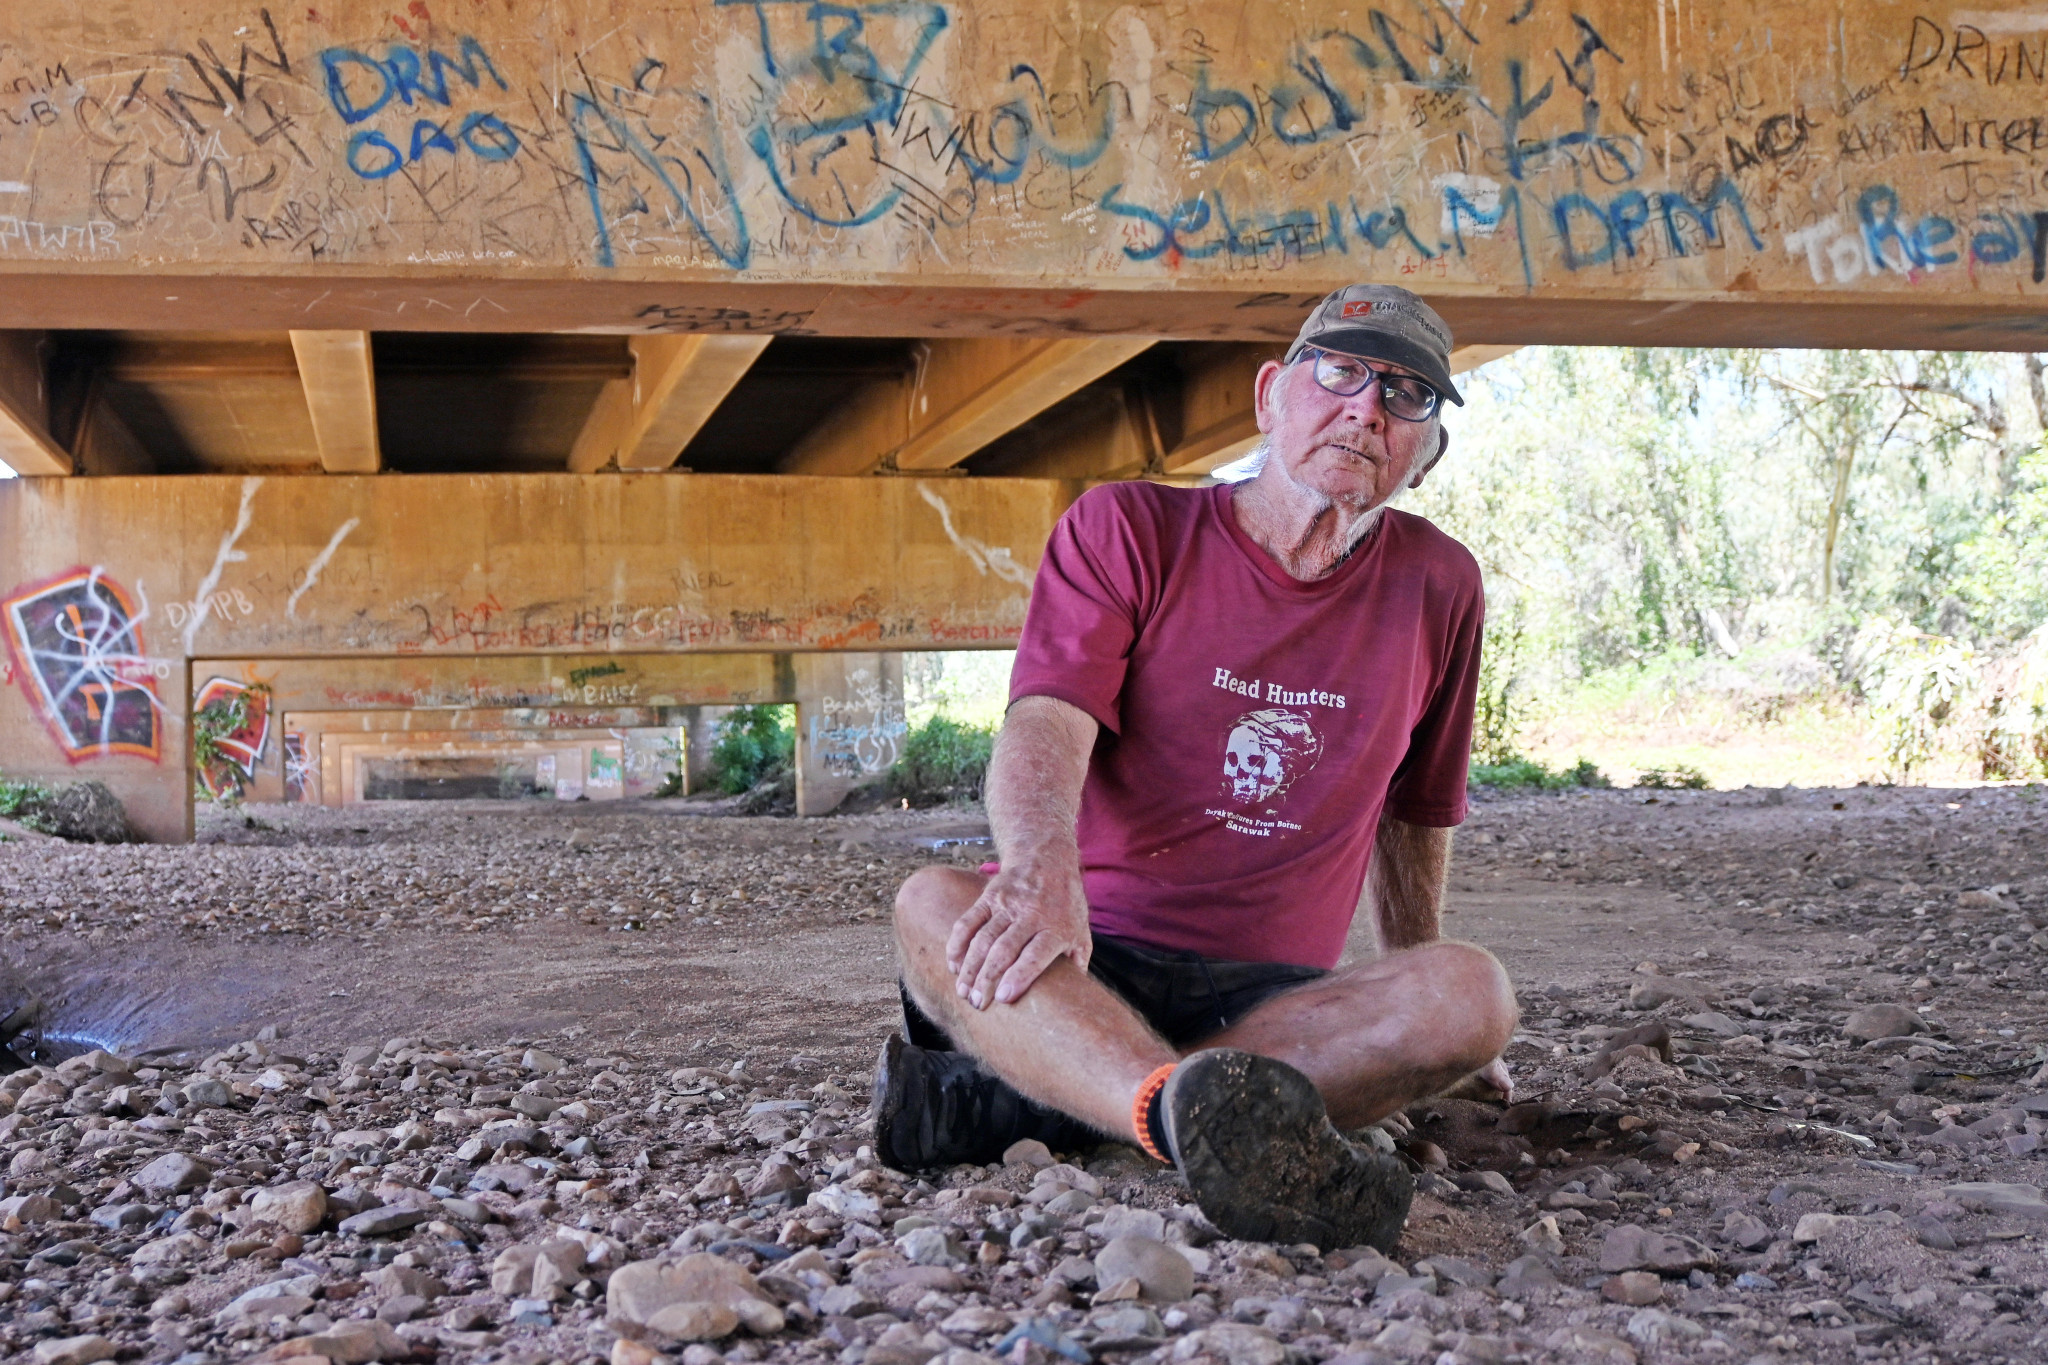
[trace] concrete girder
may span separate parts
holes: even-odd
[[[2028,350],[2039,344],[2042,194],[2033,106],[2048,58],[2029,12],[2007,0],[1881,8],[1840,0],[1790,9],[1767,0],[1414,8],[1345,18],[1310,0],[1179,0],[1151,6],[1076,0],[1050,25],[1041,6],[862,6],[847,33],[819,38],[797,7],[560,0],[398,26],[381,7],[350,3],[250,13],[229,1],[19,0],[0,11],[0,84],[25,135],[0,145],[0,303],[16,327],[355,329],[680,332],[1286,341],[1310,299],[1359,277],[1405,282],[1431,297],[1466,342],[1924,346]]]
[[[289,335],[318,446],[321,466],[327,473],[373,474],[382,467],[379,439],[371,334],[366,331],[293,331]]]
[[[1039,551],[1078,484],[1014,479],[819,479],[783,476],[535,475],[370,477],[328,476],[47,479],[0,482],[0,632],[8,641],[0,698],[0,767],[17,776],[105,779],[153,838],[189,835],[191,661],[402,656],[401,670],[450,668],[429,685],[450,686],[492,656],[595,654],[620,657],[1003,647],[1017,640]],[[526,665],[535,690],[562,695],[550,663]],[[801,705],[803,663],[792,664]]]
[[[40,357],[41,337],[35,333],[14,331],[0,333],[0,461],[19,475],[34,477],[69,476],[77,470],[71,455],[49,432],[49,395]]]
[[[662,334],[632,338],[633,377],[607,383],[570,453],[569,470],[584,473],[612,466],[622,470],[658,470],[673,466],[688,444],[768,345],[772,337],[688,334]]]
[[[1094,341],[939,340],[919,345],[915,369],[906,376],[873,382],[860,390],[782,460],[783,473],[849,475],[870,473],[887,461],[902,471],[946,470],[1147,348],[1150,339],[1118,338]]]

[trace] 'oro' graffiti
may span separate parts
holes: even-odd
[[[69,762],[121,754],[160,759],[163,707],[155,686],[168,668],[147,658],[140,631],[140,619],[123,587],[97,569],[80,567],[49,580],[23,588],[0,603],[8,646],[18,677]]]

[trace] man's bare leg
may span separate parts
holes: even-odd
[[[1443,942],[1409,950],[1349,968],[1271,1000],[1197,1048],[1228,1047],[1273,1057],[1299,1069],[1316,1084],[1338,1126],[1355,1129],[1420,1098],[1439,1093],[1496,1058],[1511,1037],[1517,1010],[1505,973],[1491,954],[1469,944]],[[898,897],[896,930],[908,988],[925,1013],[1017,1090],[1107,1132],[1132,1137],[1131,1102],[1146,1076],[1180,1056],[1128,1004],[1065,958],[1053,964],[1019,1002],[974,1011],[959,998],[944,950],[954,922],[978,897],[986,879],[963,870],[932,867],[911,878]]]
[[[955,974],[946,961],[947,943],[955,922],[979,897],[988,879],[964,870],[934,867],[913,875],[898,894],[895,927],[906,985],[917,1004],[953,1038],[1021,1093],[1118,1137],[1133,1138],[1132,1102],[1142,1082],[1161,1066],[1177,1061],[1178,1055],[1131,1007],[1067,958],[1055,961],[1017,1002],[973,1009],[957,995]]]
[[[1264,1002],[1235,1024],[1197,1046],[1234,1048],[1284,1061],[1309,1077],[1323,1096],[1333,1122],[1346,1130],[1370,1124],[1412,1102],[1444,1091],[1501,1055],[1518,1020],[1515,999],[1505,972],[1491,954],[1473,944],[1445,941],[1406,950],[1333,973]]]

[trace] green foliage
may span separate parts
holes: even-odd
[[[713,780],[720,790],[732,795],[746,792],[763,781],[787,773],[793,768],[795,734],[787,705],[738,706],[720,723],[711,757]]]
[[[1521,601],[1512,601],[1507,608],[1508,621],[1490,626],[1482,647],[1480,679],[1476,698],[1472,750],[1474,758],[1479,764],[1503,766],[1517,762],[1517,741],[1526,723],[1527,702],[1521,691],[1525,682],[1521,670],[1524,610]]]
[[[1956,640],[1903,626],[1875,616],[1860,631],[1850,650],[1863,696],[1883,728],[1887,777],[1905,783],[1934,756],[1944,730],[1963,713],[1973,689],[1974,650]]]
[[[241,799],[246,779],[238,761],[221,749],[221,742],[244,728],[251,721],[258,699],[267,702],[273,691],[266,683],[256,683],[210,702],[193,713],[191,729],[194,770],[196,775],[195,794],[201,799],[231,803]]]
[[[54,795],[51,788],[32,779],[10,779],[0,776],[0,817],[15,820],[29,829],[44,830],[39,817]]]
[[[1976,732],[1976,752],[1983,778],[1994,780],[2048,776],[2048,625],[2035,630],[2010,659],[1993,664],[1980,675],[1979,687],[1982,721]]]
[[[1751,696],[1759,707],[1823,693],[1861,697],[1885,736],[1883,763],[1897,777],[1924,770],[1937,749],[1978,746],[1986,772],[2038,771],[2035,674],[2011,662],[2048,615],[2048,460],[2040,439],[2048,387],[2031,357],[1929,352],[1652,350],[1529,348],[1471,375],[1448,457],[1407,504],[1468,545],[1486,572],[1489,623],[1473,746],[1483,766],[1506,766],[1535,720],[1588,688],[1642,693],[1626,675],[1664,679],[1682,695],[1705,684]],[[1859,623],[1886,621],[1882,650]]]
[[[898,760],[888,776],[891,790],[915,803],[950,798],[979,799],[996,737],[996,726],[959,722],[941,711],[904,737]]]
[[[1666,768],[1649,768],[1638,773],[1635,783],[1636,787],[1660,790],[1707,790],[1711,784],[1705,775],[1697,768],[1684,764],[1676,764]]]
[[[652,794],[655,798],[671,798],[684,795],[687,784],[685,749],[680,738],[663,740],[662,753],[667,768],[662,781]]]
[[[1504,790],[1524,789],[1559,791],[1574,788],[1610,788],[1612,783],[1591,760],[1582,758],[1569,768],[1553,770],[1537,761],[1511,754],[1503,761],[1473,764],[1468,773],[1468,784]]]

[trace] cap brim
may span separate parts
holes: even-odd
[[[1413,371],[1455,404],[1464,406],[1463,398],[1452,382],[1447,367],[1441,358],[1426,348],[1379,330],[1352,328],[1331,328],[1301,339],[1288,355],[1290,362],[1303,346],[1314,346],[1368,359],[1387,361]]]

